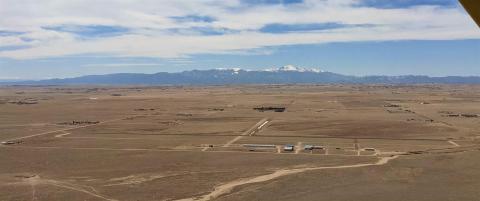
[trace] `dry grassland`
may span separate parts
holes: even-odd
[[[480,184],[480,116],[480,86],[442,85],[394,86],[372,85],[267,85],[263,86],[157,87],[52,86],[46,87],[0,87],[0,141],[6,142],[0,146],[0,201],[40,200],[53,201],[116,200],[120,201],[187,200],[367,200],[478,200]],[[285,112],[255,111],[254,107],[285,107]],[[283,150],[288,143],[296,147],[294,151]],[[314,150],[304,150],[305,145],[314,145]]]

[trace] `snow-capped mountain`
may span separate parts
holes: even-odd
[[[270,72],[305,72],[310,72],[319,73],[323,72],[322,70],[315,68],[308,68],[298,67],[291,65],[288,65],[277,68],[271,68],[265,69],[265,71]]]
[[[239,74],[239,72],[244,71],[249,71],[251,70],[246,70],[239,68],[217,68],[214,70],[223,71],[231,71],[233,75],[234,74]]]
[[[367,84],[411,84],[434,83],[476,84],[480,84],[480,77],[463,77],[457,76],[439,77],[417,76],[413,75],[399,76],[367,76],[361,77],[344,75],[322,71],[318,69],[312,69],[297,67],[290,65],[262,70],[246,70],[238,68],[228,68],[208,70],[194,70],[175,73],[168,73],[164,72],[153,74],[145,74],[125,73],[102,75],[92,75],[73,78],[59,79],[52,79],[36,81],[0,82],[0,84],[5,85],[13,84],[18,85],[61,85],[88,84],[95,85],[99,84],[116,85],[214,85],[237,84],[295,84],[299,83],[308,84],[356,83]]]
[[[318,73],[325,72],[317,68],[310,68],[298,67],[291,65],[284,65],[286,66],[278,67],[267,68],[263,70],[259,70],[257,71],[272,72],[309,72]],[[252,71],[256,71],[255,70],[245,69],[244,69],[236,67],[232,68],[217,68],[214,70],[225,71],[233,71],[235,75],[242,71],[248,72]]]

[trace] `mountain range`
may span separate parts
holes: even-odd
[[[338,84],[342,83],[361,84],[426,84],[430,83],[447,84],[480,84],[480,77],[476,76],[470,76],[466,77],[460,76],[433,77],[416,75],[394,76],[355,76],[345,75],[313,69],[303,68],[288,65],[278,68],[272,68],[264,70],[244,70],[239,68],[225,69],[199,70],[194,70],[175,73],[169,73],[163,72],[152,74],[124,73],[101,75],[91,75],[72,78],[54,79],[31,81],[1,82],[2,85],[103,85],[214,85],[237,84]]]

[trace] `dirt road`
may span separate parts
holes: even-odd
[[[66,131],[69,131],[81,128],[83,128],[101,125],[107,123],[109,123],[123,120],[126,118],[124,117],[125,118],[114,119],[101,122],[95,124],[91,124],[87,125],[74,127],[61,129],[50,131],[40,133],[31,135],[14,138],[6,140],[3,141],[14,141],[26,139],[39,136],[51,134],[59,132],[63,132],[66,133]],[[137,115],[139,116],[135,116],[133,117],[143,116],[145,115]],[[60,137],[62,136],[60,135],[56,135]]]
[[[455,147],[459,147],[460,145],[457,143],[451,140],[450,140],[447,142],[451,144]]]
[[[245,136],[250,135],[250,136],[259,131],[269,122],[268,118],[265,118],[256,123],[256,124],[246,131],[239,136],[236,137],[229,141],[225,144],[224,143],[223,147],[228,147],[232,144],[239,140]]]
[[[215,187],[214,191],[206,195],[200,197],[196,197],[183,199],[176,201],[205,201],[212,200],[230,192],[236,187],[248,184],[264,182],[279,178],[285,176],[304,172],[308,171],[328,169],[338,169],[355,168],[373,166],[378,166],[387,164],[390,161],[399,157],[397,154],[396,156],[384,157],[380,158],[377,162],[373,163],[360,164],[348,165],[332,166],[324,167],[314,167],[291,169],[286,169],[278,170],[270,174],[264,175],[259,176],[251,178],[237,180],[223,184],[219,186]]]

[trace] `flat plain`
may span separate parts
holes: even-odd
[[[295,200],[299,201],[318,200],[479,200],[480,190],[480,86],[473,85],[249,85],[237,86],[180,87],[176,86],[130,86],[118,87],[96,86],[0,86],[0,201],[35,200],[57,201],[111,200],[123,201],[198,200]]]

